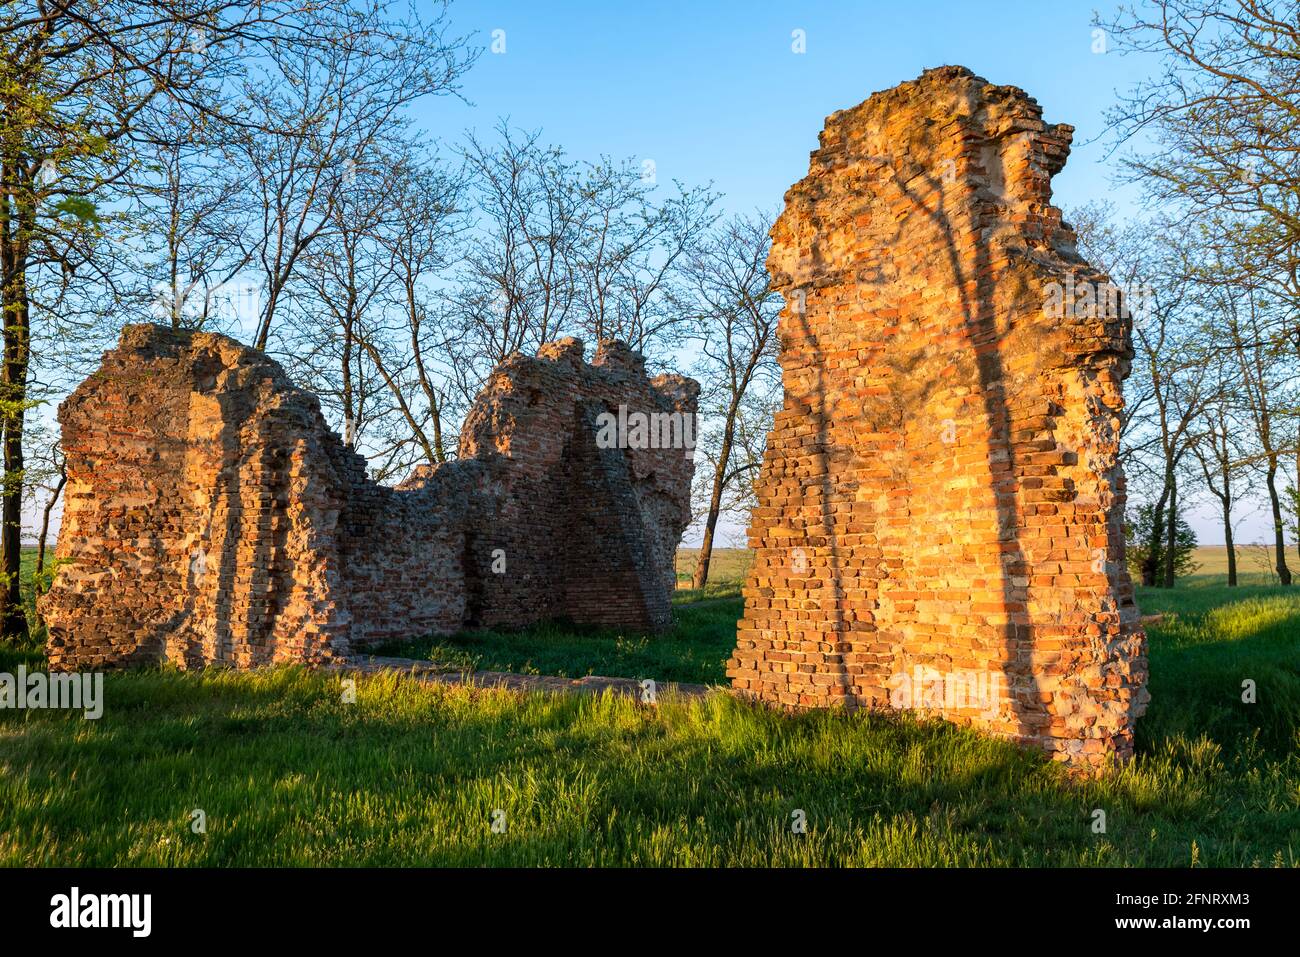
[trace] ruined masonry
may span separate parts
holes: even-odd
[[[646,377],[643,358],[619,342],[603,341],[590,365],[576,339],[547,344],[535,358],[514,355],[495,369],[466,419],[456,460],[419,470],[395,490],[368,480],[364,460],[328,429],[315,396],[294,386],[275,361],[224,336],[135,324],[59,410],[69,476],[55,583],[42,601],[51,669],[111,666],[165,658],[183,665],[329,661],[376,643],[477,626],[516,627],[551,618],[650,631],[669,624],[675,550],[689,518],[692,454],[681,447],[621,447],[597,440],[603,414],[623,410],[662,422],[694,415],[699,385],[681,376]]]
[[[1122,518],[1126,485],[1117,459],[1121,388],[1132,354],[1124,312],[1060,303],[1060,290],[1107,283],[1076,252],[1074,235],[1051,202],[1050,180],[1066,161],[1073,128],[1043,123],[1040,107],[1019,88],[991,85],[962,67],[942,67],[828,118],[807,177],[792,188],[773,232],[769,269],[786,302],[780,328],[785,399],[769,438],[749,538],[757,555],[744,590],[746,605],[728,675],[745,694],[794,709],[832,706],[916,709],[1037,746],[1079,768],[1098,768],[1132,753],[1134,726],[1147,702],[1145,641],[1125,564]]]

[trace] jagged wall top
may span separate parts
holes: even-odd
[[[1044,747],[1061,760],[1094,767],[1132,752],[1134,721],[1145,707],[1145,648],[1123,555],[1124,478],[1117,456],[1123,381],[1131,351],[1123,309],[1048,308],[1059,288],[1107,283],[1076,252],[1073,234],[1051,202],[1051,179],[1067,158],[1072,127],[1044,123],[1039,105],[1016,87],[995,86],[960,66],[934,69],[828,118],[807,176],[791,188],[772,235],[769,269],[786,302],[779,326],[785,399],[769,436],[749,536],[756,555],[744,590],[746,605],[728,675],[745,693],[786,706],[916,707]],[[920,692],[917,675],[960,690],[962,677],[985,681],[981,702]]]
[[[468,414],[458,459],[420,468],[395,490],[368,479],[365,460],[328,427],[316,396],[296,386],[268,356],[222,335],[130,324],[102,364],[59,408],[69,477],[56,580],[42,600],[51,666],[57,669],[168,659],[187,665],[220,662],[243,667],[273,661],[320,661],[379,642],[482,625],[522,626],[551,616],[649,630],[668,624],[675,547],[689,518],[690,457],[670,450],[596,449],[590,414],[611,407],[694,412],[695,383],[676,377],[647,378],[641,357],[620,343],[605,343],[589,366],[576,339],[545,345],[539,358],[512,356],[494,370]],[[579,531],[589,539],[571,560],[566,553]]]

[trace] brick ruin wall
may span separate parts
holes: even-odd
[[[1117,457],[1123,381],[1132,355],[1125,310],[1090,307],[1081,295],[1053,311],[1061,291],[1103,287],[1107,280],[1078,256],[1073,233],[1051,202],[1050,180],[1067,158],[1073,128],[1043,123],[1039,105],[1017,88],[992,85],[961,67],[943,67],[829,117],[806,177],[787,193],[785,210],[773,228],[769,270],[787,302],[779,325],[785,399],[769,437],[749,537],[756,556],[744,590],[745,608],[728,674],[737,690],[790,709],[833,706],[915,709],[1040,747],[1074,766],[1098,768],[1132,753],[1135,721],[1146,708],[1146,649],[1123,552],[1124,478]]]
[[[118,346],[59,409],[69,478],[53,587],[41,600],[51,669],[111,666],[164,659],[187,666],[220,663],[241,667],[284,661],[320,662],[382,642],[482,625],[517,627],[552,618],[649,632],[669,624],[675,550],[688,521],[692,463],[689,449],[612,445],[598,441],[597,427],[620,409],[692,424],[699,386],[683,376],[646,377],[643,358],[619,342],[603,341],[590,365],[576,339],[546,345],[537,358],[513,356],[496,368],[467,416],[456,460],[418,470],[397,489],[367,479],[365,461],[328,428],[316,397],[294,386],[275,361],[224,336],[138,325],[125,328]]]

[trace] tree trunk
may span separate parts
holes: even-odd
[[[707,585],[716,526],[720,513],[721,500],[724,489],[727,468],[732,448],[738,405],[734,400],[728,410],[723,436],[713,479],[709,509],[706,518],[705,527],[698,560],[692,583],[693,589],[702,589]]]
[[[1236,587],[1238,583],[1238,576],[1234,542],[1230,521],[1225,510],[1224,526],[1225,530],[1225,540],[1227,551],[1228,573],[1228,587]]]
[[[40,577],[44,570],[49,528],[53,510],[66,484],[67,476],[66,465],[60,472],[59,478],[49,500],[44,507],[41,528],[38,539],[36,560],[34,576],[34,591],[39,595],[42,591],[40,584]]]
[[[1164,535],[1164,513],[1170,489],[1167,477],[1160,496],[1154,507],[1152,514],[1152,526],[1148,542],[1147,553],[1141,564],[1142,585],[1149,587],[1156,586],[1158,577],[1161,545]]]
[[[24,271],[16,271],[5,307],[3,327],[4,353],[2,384],[4,405],[2,454],[3,490],[0,496],[0,573],[3,577],[3,607],[0,611],[0,637],[7,639],[22,638],[27,632],[27,623],[21,595],[21,536],[24,457],[23,445],[27,391],[28,347],[28,319]]]
[[[1231,474],[1228,462],[1228,453],[1226,431],[1225,427],[1225,444],[1224,457],[1221,461],[1221,478],[1223,486],[1223,493],[1220,497],[1222,509],[1222,517],[1228,565],[1228,587],[1236,587],[1238,583],[1237,565],[1231,520],[1232,495],[1231,490]]]
[[[344,443],[350,450],[355,444],[355,423],[351,374],[352,343],[353,344],[350,321],[344,324],[344,339],[341,358],[342,388],[342,400],[344,416]]]
[[[268,300],[265,312],[263,316],[255,342],[255,349],[265,352],[268,346],[270,329],[280,293],[280,289],[277,282],[273,281],[268,284]]]
[[[1269,494],[1274,523],[1274,547],[1276,559],[1276,568],[1280,583],[1285,586],[1292,585],[1292,576],[1286,562],[1285,534],[1285,525],[1279,496],[1276,487],[1276,475],[1278,468],[1277,456],[1273,455],[1268,458],[1269,465],[1266,475],[1266,484]]]
[[[3,313],[3,368],[0,372],[0,418],[3,489],[0,496],[0,639],[19,639],[27,633],[27,623],[21,597],[21,530],[24,457],[23,444],[27,390],[29,331],[28,299],[26,285],[28,242],[34,226],[34,210],[18,198],[30,194],[30,183],[18,183],[19,169],[7,161],[0,176],[6,191],[0,199],[0,219],[2,274],[0,278],[0,309]]]
[[[1225,497],[1223,501],[1223,543],[1227,548],[1227,587],[1236,589],[1236,547],[1232,542],[1232,513],[1231,498]]]
[[[1177,488],[1176,483],[1171,487],[1169,517],[1166,529],[1166,546],[1164,556],[1163,585],[1166,589],[1175,587],[1177,548],[1178,513],[1177,508]]]
[[[432,439],[434,458],[434,464],[447,462],[447,458],[442,430],[442,409],[436,404],[431,404],[430,410],[433,434]]]

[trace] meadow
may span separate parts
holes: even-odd
[[[1300,591],[1266,585],[1267,574],[1229,590],[1214,550],[1202,550],[1202,568],[1174,590],[1141,590],[1142,610],[1166,616],[1150,627],[1152,703],[1138,727],[1138,758],[1101,780],[1076,781],[1037,755],[969,731],[907,715],[778,714],[713,691],[702,699],[664,698],[652,709],[615,695],[521,694],[427,685],[393,673],[359,678],[355,703],[345,703],[340,676],[291,667],[248,673],[157,668],[107,676],[105,714],[98,722],[56,711],[0,711],[0,864],[136,866],[405,865],[1094,866],[1297,866],[1300,858]],[[703,594],[679,590],[676,628],[660,640],[551,626],[513,635],[479,632],[406,645],[404,652],[458,668],[507,669],[573,676],[590,673],[719,684],[741,606],[738,587],[748,556],[737,550],[715,559],[715,580]],[[37,642],[0,650],[0,672],[43,661]],[[1255,681],[1257,702],[1241,702],[1242,680]],[[683,551],[678,576],[688,584],[693,555]],[[1094,832],[1097,809],[1105,811],[1106,832]],[[790,826],[802,815],[806,834]]]

